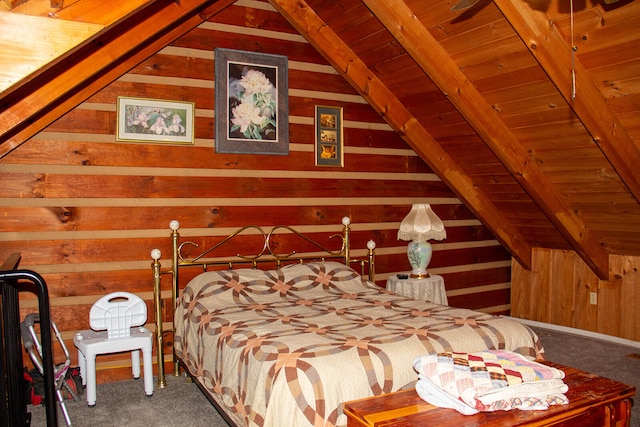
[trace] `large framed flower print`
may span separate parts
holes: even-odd
[[[217,153],[243,153],[287,155],[289,150],[288,109],[288,60],[285,56],[217,48],[215,52],[215,145]]]

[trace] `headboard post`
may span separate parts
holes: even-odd
[[[371,240],[369,240],[367,244],[368,252],[369,275],[369,279],[370,281],[375,283],[375,249],[376,245],[375,241]]]
[[[344,264],[348,266],[350,263],[350,218],[346,216],[342,218],[343,230],[343,238],[344,260]]]
[[[153,260],[151,265],[153,274],[154,290],[154,305],[156,328],[156,341],[157,363],[157,371],[158,375],[157,388],[165,388],[167,384],[165,380],[164,369],[164,353],[162,312],[161,305],[161,264],[159,260],[161,256],[161,252],[158,248],[151,251],[151,256]]]
[[[172,231],[172,283],[172,314],[176,310],[179,288],[179,261],[178,257],[179,253],[179,247],[178,243],[179,239],[179,235],[178,230],[180,225],[177,220],[172,220],[169,225]],[[180,376],[180,368],[178,360],[175,353],[175,348],[172,352],[173,370],[174,376]]]

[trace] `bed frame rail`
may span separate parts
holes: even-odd
[[[367,244],[367,258],[352,259],[350,255],[350,218],[345,216],[342,220],[343,228],[341,234],[330,235],[329,238],[339,237],[341,241],[341,249],[333,251],[291,227],[282,225],[272,227],[268,232],[256,225],[250,225],[242,227],[227,236],[216,244],[194,257],[185,256],[183,250],[188,246],[199,247],[192,241],[179,242],[179,223],[176,219],[170,222],[172,245],[172,263],[171,268],[163,269],[160,262],[161,252],[158,248],[151,251],[154,288],[154,309],[156,328],[156,341],[158,381],[156,385],[160,388],[166,387],[166,383],[164,371],[164,345],[161,288],[161,276],[166,274],[172,276],[172,311],[175,311],[179,294],[179,269],[185,267],[199,267],[206,271],[209,266],[225,266],[229,269],[233,269],[235,265],[249,265],[253,268],[258,268],[259,264],[268,263],[275,264],[279,269],[283,264],[316,260],[339,259],[346,265],[359,264],[362,275],[368,274],[369,280],[373,282],[375,278],[375,242],[371,239]],[[263,244],[261,249],[256,255],[244,255],[238,254],[234,259],[213,259],[205,257],[223,246],[239,235],[251,231],[256,232],[263,237]],[[322,252],[318,254],[298,254],[294,251],[286,254],[279,254],[272,248],[273,236],[283,232],[290,232],[310,243]],[[172,354],[173,368],[173,375],[180,376],[179,362],[173,350]]]

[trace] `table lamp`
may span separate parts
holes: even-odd
[[[441,240],[446,238],[446,233],[443,223],[432,210],[429,204],[413,204],[411,210],[402,222],[399,229],[397,238],[401,240],[410,241],[408,245],[407,252],[408,258],[412,268],[411,278],[423,278],[428,277],[427,268],[432,256],[432,248],[429,239]]]

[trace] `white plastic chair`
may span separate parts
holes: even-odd
[[[140,350],[143,354],[144,376],[144,388],[147,396],[153,395],[152,346],[152,333],[142,326],[146,322],[147,314],[147,309],[143,300],[136,295],[126,292],[115,292],[100,298],[92,307],[90,311],[90,326],[92,330],[79,331],[72,340],[78,349],[78,360],[83,383],[86,387],[87,404],[93,407],[96,403],[96,377],[95,360],[97,355],[127,351],[131,351],[132,371],[134,378],[140,378]]]

